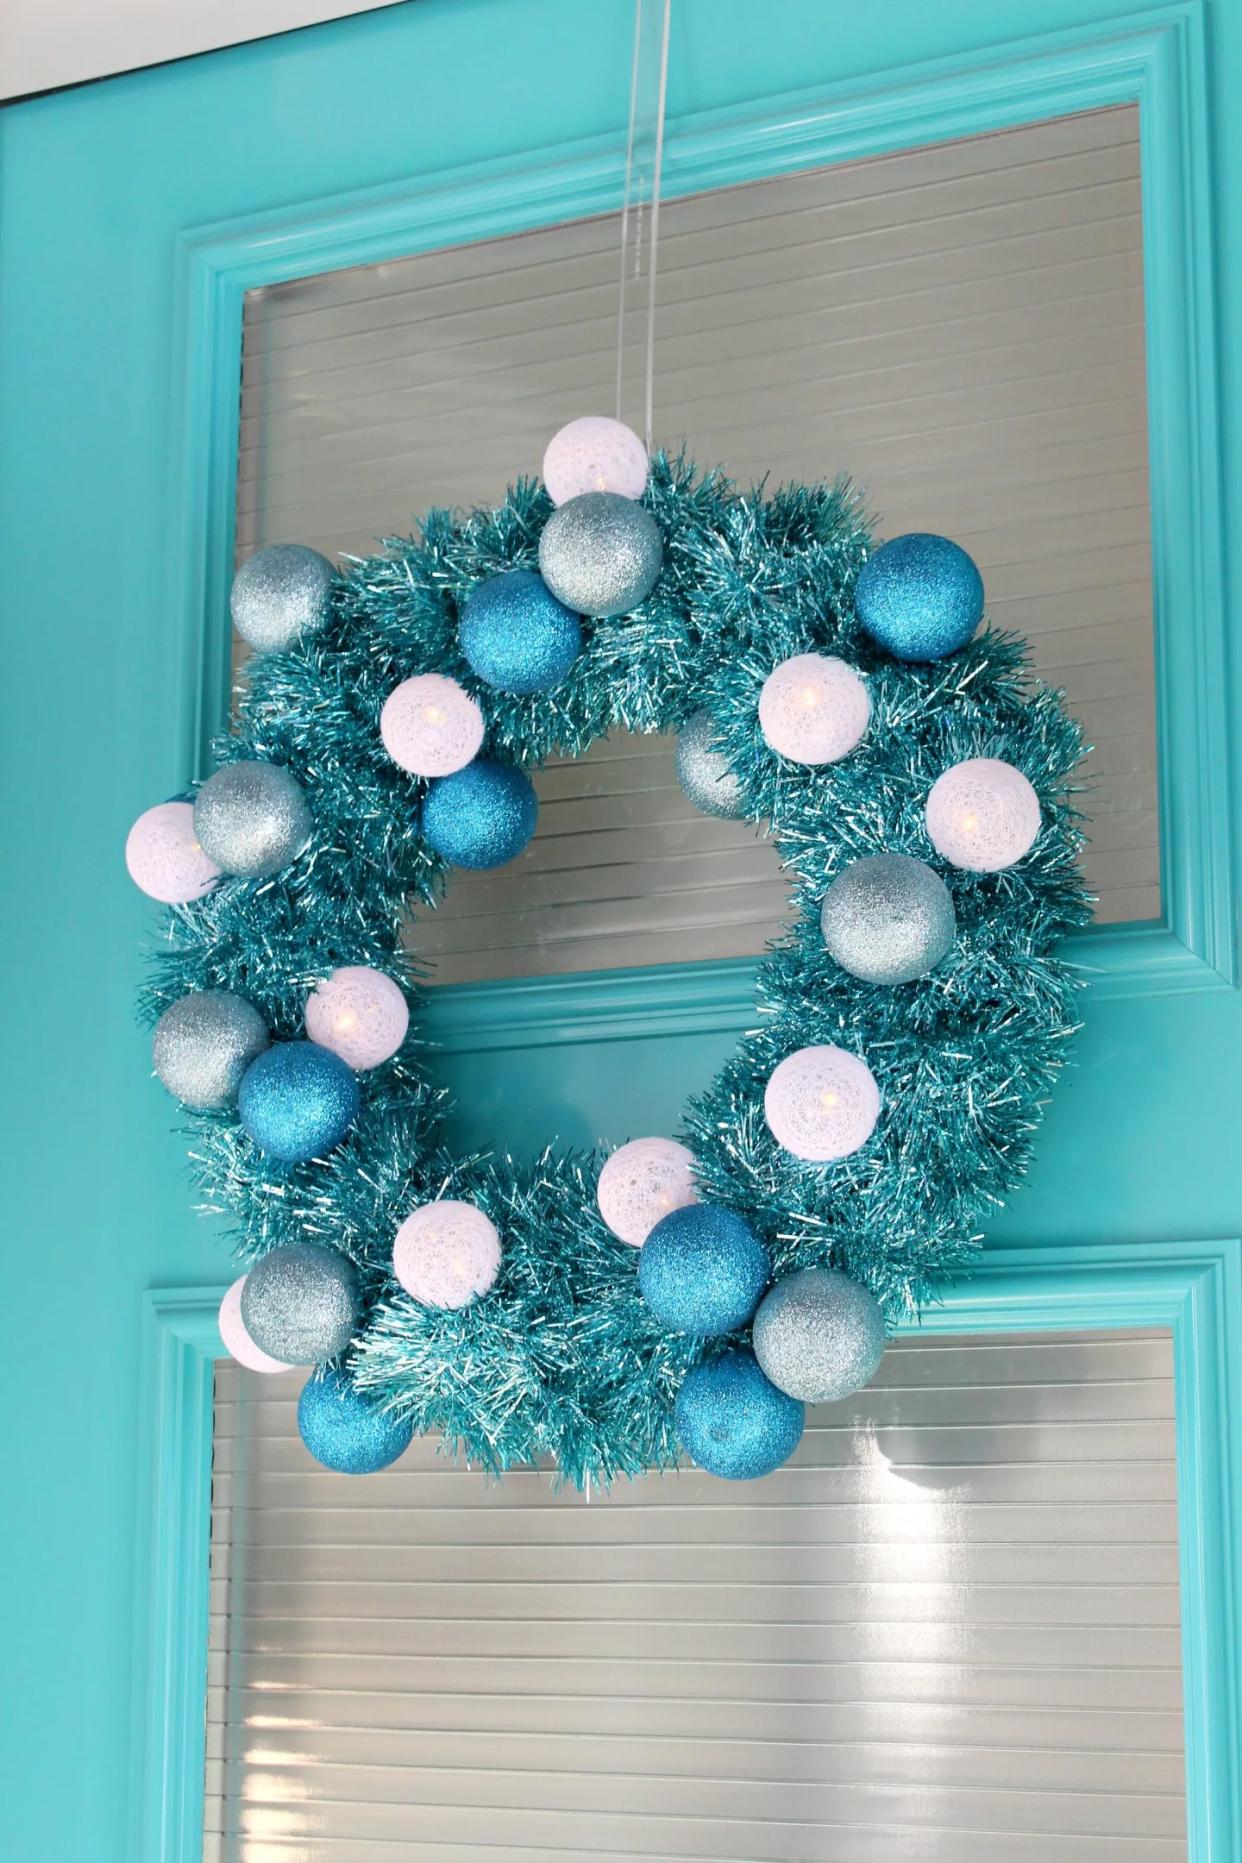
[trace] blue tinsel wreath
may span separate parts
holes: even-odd
[[[554,752],[576,755],[608,730],[671,731],[706,709],[742,786],[745,815],[767,825],[792,880],[793,924],[761,966],[761,1024],[684,1115],[703,1193],[747,1217],[770,1248],[776,1272],[830,1261],[866,1283],[891,1317],[916,1308],[973,1255],[976,1225],[1017,1180],[1072,1027],[1073,978],[1055,945],[1089,915],[1076,862],[1082,835],[1066,789],[1083,746],[1060,695],[1029,680],[1023,643],[990,629],[938,664],[902,664],[877,651],[855,623],[851,593],[871,543],[858,501],[846,486],[794,486],[742,495],[721,475],[657,456],[645,500],[664,537],[664,568],[653,594],[631,615],[585,624],[585,648],[552,695],[505,697],[477,680],[458,649],[458,611],[479,582],[509,567],[534,568],[550,502],[539,484],[520,482],[496,511],[429,514],[420,536],[353,565],[334,590],[329,625],[292,650],[252,658],[234,735],[218,745],[218,760],[259,759],[285,765],[304,786],[315,812],[311,843],[275,881],[224,880],[199,902],[175,909],[143,1003],[150,1020],[192,990],[233,990],[257,1006],[276,1038],[301,1035],[307,992],[338,965],[379,967],[418,999],[398,942],[409,899],[433,899],[445,872],[418,833],[421,781],[398,770],[380,746],[379,709],[397,682],[427,670],[448,673],[476,696],[486,717],[486,754],[529,770]],[[366,1312],[343,1369],[382,1405],[496,1470],[548,1453],[577,1485],[673,1460],[672,1401],[702,1342],[663,1333],[638,1295],[635,1251],[615,1241],[596,1211],[594,1159],[545,1155],[529,1168],[450,1155],[439,1137],[445,1094],[434,1085],[415,1019],[403,1050],[363,1080],[361,1113],[346,1143],[314,1163],[280,1167],[258,1150],[231,1114],[194,1114],[193,1169],[211,1207],[229,1214],[245,1262],[282,1243],[312,1240],[344,1252],[358,1268]],[[1038,791],[1044,824],[1032,852],[1007,872],[951,872],[959,935],[952,956],[922,981],[894,990],[857,981],[832,963],[819,929],[826,885],[855,856],[888,851],[933,860],[921,813],[931,783],[952,762],[1002,756]],[[885,1107],[873,1141],[839,1164],[809,1169],[776,1145],[762,1117],[763,1088],[774,1066],[797,1047],[832,1041],[867,1055]],[[776,663],[811,649],[835,653],[868,674],[873,718],[865,742],[842,762],[810,768],[773,755],[757,727],[758,690]],[[455,1312],[428,1309],[401,1292],[391,1276],[392,1235],[405,1212],[437,1194],[468,1198],[488,1212],[504,1238],[500,1277],[489,1296]]]

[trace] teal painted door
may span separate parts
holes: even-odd
[[[512,179],[574,147],[601,200],[614,186],[632,12],[627,0],[421,0],[379,14],[13,106],[0,121],[0,430],[5,596],[3,704],[6,1260],[10,1320],[5,1382],[6,1833],[13,1855],[67,1863],[123,1863],[135,1536],[139,1297],[144,1287],[224,1280],[225,1256],[190,1208],[166,1103],[152,1082],[131,1006],[151,917],[125,880],[119,851],[133,815],[202,770],[204,735],[225,716],[228,471],[235,447],[236,311],[243,286],[399,251],[414,220],[435,243],[436,187],[445,173],[477,164],[481,225],[490,187],[508,202],[493,232],[587,204],[527,205]],[[943,6],[681,0],[669,104],[672,119],[801,122],[809,85],[841,155],[1139,96],[1147,125],[1158,125],[1147,212],[1167,927],[1097,941],[1076,1064],[1049,1113],[1031,1185],[995,1225],[998,1238],[1089,1244],[1237,1235],[1242,1226],[1237,1104],[1242,1008],[1235,990],[1239,652],[1220,653],[1222,623],[1236,613],[1240,490],[1242,241],[1242,12],[1222,1],[1205,9],[1212,57],[1203,63],[1198,8],[1142,8],[1115,30],[1105,0],[951,0]],[[567,1029],[549,995],[538,1026],[498,1047],[486,1032],[507,1010],[461,1006],[444,1077],[470,1102],[469,1134],[486,1140],[503,1109],[511,1143],[663,1129],[728,1049],[739,1013],[699,983],[665,979],[636,1020],[578,1013]],[[673,185],[706,184],[693,135],[669,142]],[[755,135],[728,179],[762,171],[764,134]]]

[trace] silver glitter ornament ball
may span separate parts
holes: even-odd
[[[330,562],[318,552],[300,544],[275,544],[261,550],[244,562],[234,578],[230,599],[232,621],[239,635],[256,651],[281,651],[319,630],[328,618],[334,571]]]
[[[223,766],[201,787],[194,808],[194,830],[202,851],[226,874],[248,878],[268,878],[284,869],[309,839],[313,817],[304,791],[284,766],[258,761],[239,761]]]
[[[713,746],[717,732],[715,723],[708,711],[701,711],[691,717],[678,735],[675,757],[675,770],[678,782],[688,799],[704,814],[723,819],[736,819],[742,816],[741,783],[722,752]]]
[[[863,981],[887,985],[905,984],[932,971],[952,948],[956,938],[956,917],[952,897],[943,880],[923,861],[902,855],[886,854],[857,859],[831,883],[822,905],[821,922],[824,941],[831,956],[843,969]]]
[[[865,1386],[876,1372],[885,1349],[885,1329],[880,1307],[868,1290],[844,1272],[818,1267],[797,1271],[778,1282],[761,1303],[754,1320],[752,1342],[756,1359],[769,1380],[788,1395],[809,1403],[836,1402]]]
[[[314,1244],[289,1244],[272,1249],[247,1273],[241,1295],[241,1318],[247,1332],[258,1347],[288,1365],[317,1365],[338,1356],[349,1344],[358,1323],[360,1307],[356,1273],[346,1256]]]
[[[194,992],[171,1005],[158,1020],[154,1031],[152,1049],[154,1071],[166,1089],[182,1103],[197,1110],[216,1109],[231,1105],[248,1065],[269,1046],[269,1032],[259,1012],[245,998],[219,989]]]
[[[598,619],[629,613],[651,593],[663,565],[663,545],[660,530],[647,509],[630,498],[611,492],[590,492],[571,499],[553,512],[540,535],[539,565],[544,581],[557,600],[576,612]]]

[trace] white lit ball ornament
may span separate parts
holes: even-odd
[[[203,851],[195,831],[193,803],[176,799],[148,809],[136,820],[128,834],[125,850],[126,867],[135,884],[148,896],[165,904],[187,904],[205,895],[221,876],[221,870]]]
[[[467,766],[480,750],[484,735],[484,718],[478,703],[456,680],[439,674],[425,674],[404,681],[388,695],[381,712],[380,733],[386,752],[401,769],[426,779],[449,775]]]
[[[831,1163],[855,1153],[869,1140],[881,1110],[880,1092],[872,1072],[861,1058],[833,1044],[807,1046],[792,1053],[775,1068],[767,1083],[764,1098],[765,1121],[777,1142],[794,1156],[812,1163]]]
[[[810,653],[794,656],[778,665],[765,681],[760,694],[758,713],[762,735],[770,748],[795,763],[814,766],[836,762],[855,749],[867,732],[872,708],[866,684],[854,669],[838,658]]]
[[[218,1318],[218,1329],[226,1349],[233,1359],[247,1369],[266,1374],[282,1372],[291,1368],[287,1363],[272,1356],[257,1346],[245,1326],[241,1316],[241,1298],[246,1276],[242,1275],[230,1286],[221,1302]]]
[[[584,493],[608,491],[636,500],[642,497],[647,483],[649,466],[646,448],[637,435],[621,421],[604,416],[587,416],[573,420],[559,430],[548,443],[543,462],[543,478],[553,503],[558,506]]]
[[[393,1272],[401,1287],[423,1305],[440,1309],[458,1309],[489,1290],[496,1280],[502,1255],[499,1232],[483,1211],[463,1200],[442,1199],[417,1208],[399,1227],[394,1243]]]
[[[1041,828],[1041,811],[1037,794],[1025,775],[1007,762],[993,758],[975,758],[953,765],[936,780],[928,796],[925,811],[926,831],[937,852],[955,868],[984,873],[1001,871],[1013,866],[1029,852]]]
[[[619,1147],[605,1162],[597,1183],[597,1202],[604,1221],[619,1241],[641,1248],[654,1226],[673,1211],[701,1201],[693,1178],[694,1156],[683,1144],[663,1138],[655,1137],[634,1140]]]
[[[397,984],[385,974],[368,966],[347,966],[336,969],[308,996],[305,1012],[306,1030],[310,1041],[337,1054],[355,1072],[371,1069],[390,1059],[401,1046],[408,1030],[409,1012],[405,995]]]

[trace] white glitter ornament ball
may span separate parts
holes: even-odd
[[[979,872],[996,872],[1010,867],[1023,858],[1033,844],[1041,827],[1041,809],[1035,790],[1022,772],[1006,762],[992,758],[975,758],[953,765],[936,780],[928,796],[924,815],[928,836],[939,854],[957,868]]]
[[[274,544],[259,551],[245,562],[235,575],[230,598],[231,614],[236,631],[255,651],[280,651],[292,647],[297,641],[318,631],[330,616],[333,565],[317,551],[301,544]]]
[[[423,1305],[441,1309],[459,1309],[492,1287],[499,1271],[501,1245],[498,1230],[482,1210],[465,1200],[441,1199],[416,1209],[401,1225],[394,1240],[393,1273],[403,1288]]]
[[[597,1184],[597,1202],[606,1225],[621,1241],[640,1248],[655,1225],[673,1211],[701,1201],[693,1178],[694,1156],[683,1144],[659,1136],[634,1140],[618,1148],[603,1165]]]
[[[609,491],[637,501],[646,489],[649,468],[646,448],[636,434],[619,420],[601,416],[587,416],[573,420],[559,430],[548,443],[543,462],[543,478],[553,503],[558,506],[583,493]]]
[[[312,1042],[333,1052],[357,1072],[371,1069],[390,1059],[401,1046],[408,1030],[409,1014],[406,998],[399,986],[386,974],[367,966],[346,966],[337,969],[308,996],[305,1012],[306,1032]]]
[[[778,1065],[767,1082],[764,1098],[765,1119],[776,1141],[794,1156],[815,1163],[833,1162],[851,1155],[867,1142],[875,1127],[881,1107],[879,1089],[870,1068],[859,1057],[833,1044],[807,1046],[794,1052]]]
[[[872,710],[866,684],[856,671],[839,658],[809,653],[795,656],[778,665],[764,682],[759,699],[759,721],[764,738],[771,749],[797,763],[813,766],[836,762],[854,749],[866,734]]]
[[[868,1384],[879,1366],[886,1344],[883,1313],[867,1288],[841,1271],[813,1266],[785,1277],[767,1294],[753,1320],[752,1348],[762,1371],[779,1390],[806,1403],[838,1402]]]
[[[250,1002],[234,993],[220,990],[194,991],[170,1005],[160,1017],[153,1032],[152,1053],[154,1071],[166,1089],[184,1104],[199,1110],[224,1108],[235,1101],[241,1081],[252,1062],[269,1047],[269,1032],[259,1012]]]
[[[130,877],[145,894],[161,903],[186,904],[205,895],[220,877],[221,870],[204,852],[195,833],[193,804],[186,801],[168,801],[147,810],[133,823],[126,841],[125,858]]]
[[[218,1328],[225,1348],[235,1361],[250,1370],[267,1374],[282,1372],[291,1368],[287,1363],[271,1356],[256,1345],[246,1329],[241,1317],[241,1297],[246,1277],[242,1275],[230,1286],[221,1302],[218,1319]]]
[[[437,674],[424,674],[404,681],[388,695],[381,712],[380,733],[386,752],[401,769],[421,777],[430,778],[451,774],[467,766],[480,750],[484,735],[484,716],[477,702],[456,680]]]
[[[313,816],[304,790],[285,767],[259,760],[240,760],[221,767],[202,785],[194,806],[194,828],[203,847],[226,874],[248,878],[268,878],[283,870],[305,845],[313,829]]]

